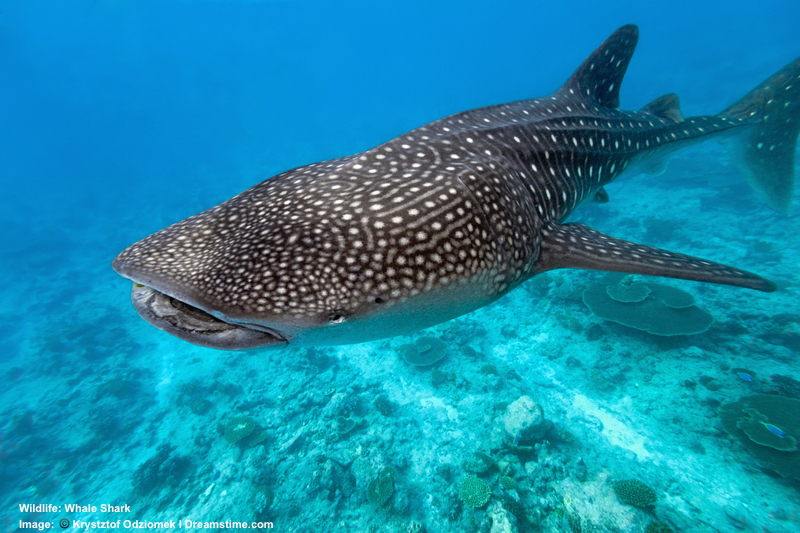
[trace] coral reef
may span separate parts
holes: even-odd
[[[406,345],[400,348],[401,353],[406,362],[415,366],[429,366],[435,364],[446,356],[447,350],[447,343],[435,337],[418,337],[413,345]]]
[[[787,397],[796,399],[800,399],[800,381],[787,375],[775,374],[770,376],[770,381],[773,383],[774,391],[765,391],[771,394],[776,394]]]
[[[265,443],[268,437],[268,432],[265,430],[259,430],[251,433],[251,435],[244,441],[248,447],[252,448],[261,444]]]
[[[350,432],[354,428],[356,424],[355,420],[341,416],[338,416],[336,420],[336,430],[339,435],[344,435]]]
[[[634,283],[628,284],[624,282],[606,286],[606,291],[609,297],[618,302],[625,303],[634,303],[644,301],[653,290],[645,283]]]
[[[618,481],[613,484],[613,489],[618,499],[623,503],[637,507],[646,509],[655,506],[657,499],[657,495],[654,490],[642,482],[636,479],[627,479]]]
[[[190,409],[194,414],[199,415],[203,415],[207,414],[213,405],[208,399],[198,397],[190,400],[189,405]]]
[[[525,519],[525,508],[520,502],[516,500],[508,494],[504,494],[501,498],[501,502],[504,508],[513,515],[519,520]]]
[[[462,479],[459,488],[459,497],[468,507],[479,508],[483,506],[489,501],[491,494],[491,490],[489,485],[475,475],[469,475]]]
[[[463,468],[466,472],[474,474],[483,474],[489,472],[489,470],[495,466],[494,460],[486,454],[481,452],[476,452],[462,464]]]
[[[490,533],[516,533],[518,530],[516,526],[516,517],[498,501],[494,501],[489,506],[487,510],[487,514],[491,520],[491,528]]]
[[[407,526],[405,530],[406,533],[425,533],[425,529],[424,525],[420,522],[416,520],[411,520]]]
[[[736,424],[737,428],[741,429],[748,437],[749,439],[757,444],[773,448],[780,451],[789,452],[797,451],[798,448],[796,439],[774,424],[769,423],[769,417],[752,408],[743,408],[742,412],[748,416],[739,419]]]
[[[568,525],[571,533],[582,533],[582,523],[580,515],[574,512],[568,512],[566,515]]]
[[[254,511],[258,514],[262,513],[268,509],[274,497],[274,492],[268,485],[257,485],[254,489],[250,497],[250,504]]]
[[[746,448],[766,467],[785,477],[800,479],[800,455],[797,451],[797,440],[800,436],[800,400],[774,395],[758,394],[744,397],[738,401],[723,405],[719,410],[720,419],[725,430],[739,439]]]
[[[499,375],[499,372],[495,364],[487,364],[482,366],[480,370],[482,374],[491,375]]]
[[[394,490],[394,480],[398,471],[393,466],[386,466],[380,473],[377,478],[370,482],[367,489],[367,498],[369,503],[380,506],[386,503],[391,496]]]
[[[255,420],[253,418],[246,415],[237,415],[229,420],[224,429],[224,439],[233,445],[251,434],[255,430],[256,426]]]
[[[439,387],[443,385],[448,381],[448,377],[446,373],[438,369],[434,368],[431,372],[431,385],[435,387]]]
[[[615,284],[606,281],[589,286],[583,293],[583,300],[595,316],[659,336],[692,335],[704,332],[712,325],[713,319],[710,314],[694,305],[694,299],[690,294],[670,286],[654,283],[630,282],[630,276]]]
[[[645,529],[645,533],[673,533],[673,531],[666,523],[662,522],[650,522]]]
[[[375,398],[373,404],[376,410],[382,415],[387,417],[392,415],[394,411],[394,404],[389,400],[387,396],[383,395],[380,395]]]
[[[173,453],[177,448],[163,443],[157,450],[155,455],[140,465],[133,474],[132,483],[135,492],[140,495],[145,495],[160,487],[176,487],[185,479],[192,468],[191,462],[187,457]]]

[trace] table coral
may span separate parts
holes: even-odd
[[[738,401],[723,405],[719,411],[720,419],[725,430],[730,434],[738,438],[747,449],[765,466],[784,477],[800,479],[800,455],[797,451],[797,440],[800,436],[800,400],[776,395],[759,394],[743,397]]]
[[[244,415],[239,415],[230,419],[226,426],[225,425],[224,437],[229,443],[234,444],[251,434],[254,430],[256,426],[255,422],[251,417]]]
[[[447,349],[447,343],[435,337],[420,337],[416,339],[415,344],[403,346],[400,350],[406,362],[415,366],[431,366],[445,357]]]
[[[694,304],[694,298],[689,294],[679,289],[665,285],[653,283],[631,282],[624,281],[617,283],[602,282],[591,285],[583,293],[583,301],[595,316],[656,335],[666,336],[699,334],[707,330],[713,322],[711,315]]]

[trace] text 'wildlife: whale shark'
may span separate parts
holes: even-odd
[[[398,335],[446,321],[490,303],[539,273],[564,267],[636,273],[725,284],[765,291],[775,291],[775,284],[755,274],[713,262],[616,239],[579,224],[563,223],[582,201],[608,199],[603,187],[631,168],[649,172],[665,166],[669,154],[689,144],[714,138],[723,141],[755,190],[777,211],[788,212],[793,191],[795,150],[800,122],[800,60],[793,61],[742,99],[717,115],[683,119],[676,95],[663,95],[637,112],[619,111],[619,88],[638,40],[638,27],[629,24],[616,31],[578,69],[558,91],[547,97],[476,109],[443,118],[362,153],[293,169],[260,183],[228,201],[157,232],[125,249],[112,263],[117,272],[134,281],[132,299],[137,312],[152,325],[189,342],[218,349],[243,349],[262,346],[349,344]]]

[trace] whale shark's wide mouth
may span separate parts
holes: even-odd
[[[131,294],[132,303],[140,316],[152,325],[183,340],[200,346],[224,350],[241,350],[258,347],[282,347],[288,345],[288,340],[277,331],[257,325],[250,327],[244,325],[228,323],[215,317],[203,310],[142,284],[134,283]]]

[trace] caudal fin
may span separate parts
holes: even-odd
[[[754,124],[745,134],[726,142],[733,160],[747,178],[749,183],[765,200],[772,209],[787,215],[791,207],[795,180],[794,171],[797,140],[800,129],[800,57],[773,75],[740,100],[720,113],[719,117]]]

